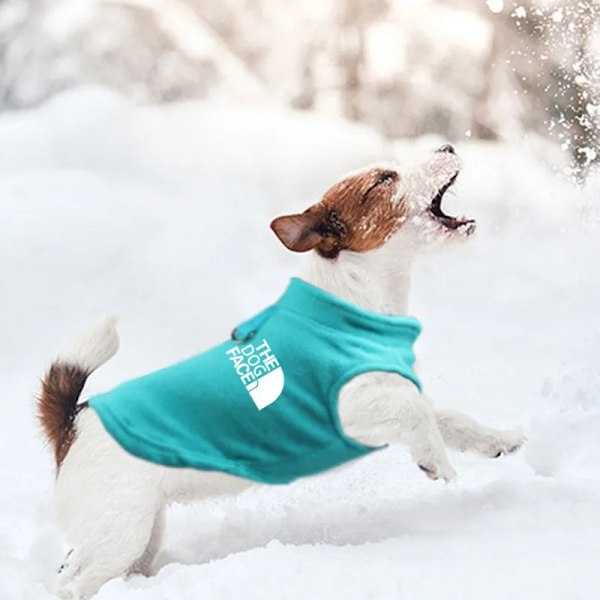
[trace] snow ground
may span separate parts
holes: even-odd
[[[522,454],[496,460],[451,454],[460,478],[450,486],[426,480],[400,448],[387,450],[340,471],[286,486],[253,489],[238,497],[172,508],[157,577],[110,581],[99,593],[98,600],[219,599],[481,599],[596,599],[600,585],[600,486],[597,463],[600,452],[600,374],[599,179],[580,190],[559,179],[544,164],[538,151],[468,142],[458,147],[466,162],[454,204],[479,219],[479,235],[470,243],[424,259],[415,273],[412,311],[425,325],[418,352],[424,386],[438,404],[463,410],[492,425],[524,428],[530,440]],[[41,373],[61,344],[104,314],[119,313],[122,350],[90,381],[89,393],[186,356],[222,339],[232,325],[277,296],[301,260],[280,248],[267,226],[273,215],[303,208],[345,171],[383,157],[413,155],[416,142],[387,146],[367,128],[276,110],[251,110],[205,104],[136,108],[109,92],[89,88],[64,95],[36,111],[0,116],[0,135],[6,151],[0,155],[0,332],[0,482],[0,598],[6,600],[48,599],[53,570],[61,562],[65,541],[51,514],[52,466],[33,419],[33,399]]]

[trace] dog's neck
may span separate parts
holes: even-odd
[[[388,247],[366,253],[355,253],[343,252],[334,260],[324,258],[312,251],[307,259],[300,277],[311,284],[365,309],[389,315],[407,315],[408,297],[410,285],[410,273],[414,256],[412,252],[391,253]]]

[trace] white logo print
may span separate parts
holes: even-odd
[[[261,344],[257,346],[250,344],[241,347],[236,345],[226,352],[236,371],[241,381],[245,386],[255,404],[260,411],[277,400],[283,390],[284,384],[284,373],[277,359],[273,353],[267,341],[263,339]]]

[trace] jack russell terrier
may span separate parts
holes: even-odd
[[[326,191],[321,201],[299,214],[277,217],[270,225],[281,242],[293,252],[311,252],[301,278],[293,278],[281,297],[259,314],[236,327],[227,342],[173,366],[129,382],[80,404],[79,399],[87,377],[114,355],[119,347],[114,319],[108,319],[85,334],[52,364],[44,379],[38,405],[40,421],[54,451],[57,468],[55,493],[58,517],[73,547],[58,575],[58,595],[71,599],[88,599],[109,579],[129,573],[149,574],[161,543],[167,504],[239,492],[256,483],[284,483],[336,467],[394,443],[406,444],[416,465],[430,478],[451,481],[456,476],[446,454],[446,446],[494,458],[519,449],[526,439],[520,432],[491,429],[458,412],[434,409],[413,369],[413,344],[420,331],[419,322],[406,315],[411,265],[420,250],[439,240],[468,238],[475,229],[474,220],[449,216],[442,209],[442,199],[459,174],[461,163],[452,146],[444,145],[415,168],[373,167],[348,176]]]

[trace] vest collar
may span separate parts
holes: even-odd
[[[301,279],[293,277],[281,298],[276,302],[275,307],[286,309],[325,326],[332,328],[355,329],[371,335],[375,334],[384,337],[392,337],[402,336],[414,342],[422,330],[419,322],[416,318],[408,316],[390,316],[361,308],[315,286]]]

